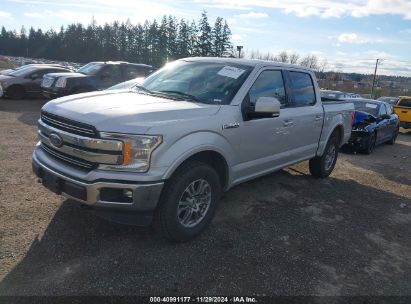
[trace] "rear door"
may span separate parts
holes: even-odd
[[[306,159],[315,156],[318,146],[319,139],[321,135],[324,113],[322,104],[317,97],[313,79],[310,73],[298,71],[290,71],[286,73],[290,89],[291,98],[283,112],[287,113],[287,119],[283,121],[284,125],[289,125],[290,132],[286,139],[290,155],[290,160]]]

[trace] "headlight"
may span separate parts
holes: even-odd
[[[161,144],[162,140],[162,136],[138,135],[121,134],[111,133],[101,133],[102,138],[117,139],[123,142],[123,165],[100,165],[98,169],[109,170],[129,171],[140,172],[147,172],[150,166],[150,160],[152,152]]]
[[[59,87],[64,88],[66,86],[67,80],[66,78],[62,77],[60,77],[56,82],[55,87]]]

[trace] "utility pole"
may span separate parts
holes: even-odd
[[[377,69],[380,59],[376,59],[375,69],[373,78],[372,87],[371,94],[371,98],[373,98],[374,94],[374,90],[376,77]]]
[[[241,58],[241,51],[243,47],[244,46],[237,46],[237,50],[239,54],[238,57]]]

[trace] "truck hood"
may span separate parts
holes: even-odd
[[[92,92],[67,96],[53,100],[44,105],[42,110],[63,117],[95,126],[98,131],[138,134],[146,134],[149,129],[154,126],[178,123],[182,121],[195,120],[203,117],[214,115],[218,112],[221,106],[203,104],[179,100],[174,100],[153,96],[138,93],[134,91],[104,91],[100,92]]]

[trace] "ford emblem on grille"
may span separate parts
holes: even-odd
[[[61,136],[55,133],[50,133],[49,138],[50,141],[52,145],[58,148],[62,147],[63,145],[63,140]]]

